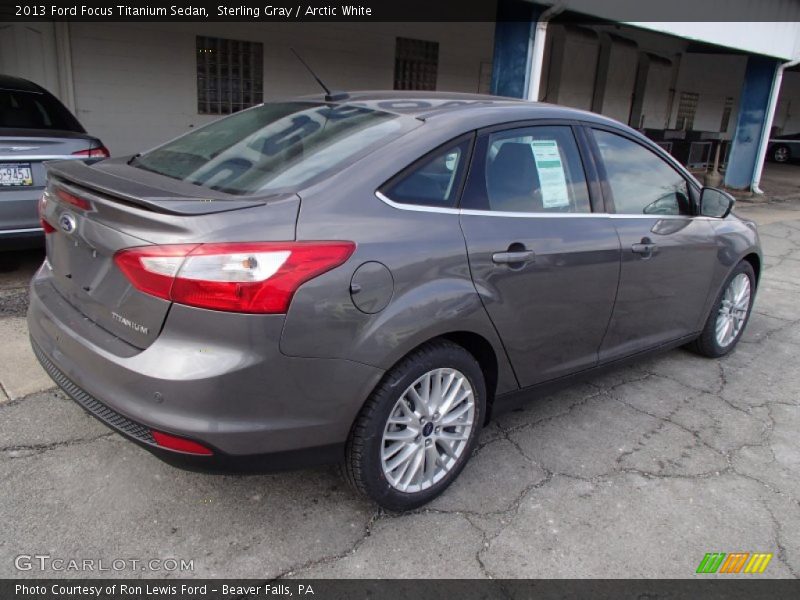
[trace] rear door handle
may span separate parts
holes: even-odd
[[[643,258],[648,258],[654,254],[658,249],[657,244],[653,243],[648,240],[642,240],[642,243],[636,243],[632,244],[631,248],[632,252],[638,254],[643,255]]]
[[[519,251],[510,251],[494,253],[492,256],[492,261],[496,264],[522,264],[536,261],[535,260],[535,253],[531,250],[523,250]]]

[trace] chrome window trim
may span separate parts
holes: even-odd
[[[460,213],[464,215],[475,216],[489,216],[506,217],[529,218],[605,218],[611,216],[606,213],[594,213],[590,212],[580,213],[522,212],[500,211],[484,210],[476,209],[461,209]]]
[[[712,217],[684,215],[656,215],[634,214],[598,213],[591,212],[581,213],[520,212],[498,211],[474,209],[461,209],[415,205],[399,203],[392,200],[379,191],[375,191],[375,196],[384,203],[393,208],[400,210],[458,215],[524,218],[599,218],[622,219],[650,219],[719,220]]]
[[[375,196],[380,200],[391,207],[400,210],[448,214],[460,214],[460,209],[445,207],[436,207],[420,205],[405,204],[396,202],[390,199],[379,191],[375,191]]]
[[[44,228],[38,227],[33,228],[18,229],[4,230],[0,230],[0,236],[11,234],[29,233],[42,232]]]

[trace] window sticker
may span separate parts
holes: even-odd
[[[531,142],[532,148],[539,177],[542,200],[542,204],[545,209],[552,208],[566,207],[570,204],[564,168],[556,140],[537,140]]]

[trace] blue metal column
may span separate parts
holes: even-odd
[[[731,150],[725,175],[725,186],[736,189],[746,189],[750,187],[755,170],[759,147],[762,135],[769,135],[769,132],[764,131],[767,118],[767,113],[772,85],[779,63],[777,59],[754,55],[748,57],[744,82],[741,94],[736,128],[733,137]]]
[[[496,95],[525,98],[531,58],[530,51],[537,18],[543,9],[528,2],[517,0],[498,0],[495,32],[491,92]]]

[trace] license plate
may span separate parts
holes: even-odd
[[[31,164],[29,163],[0,163],[0,187],[17,187],[32,186],[33,182]]]

